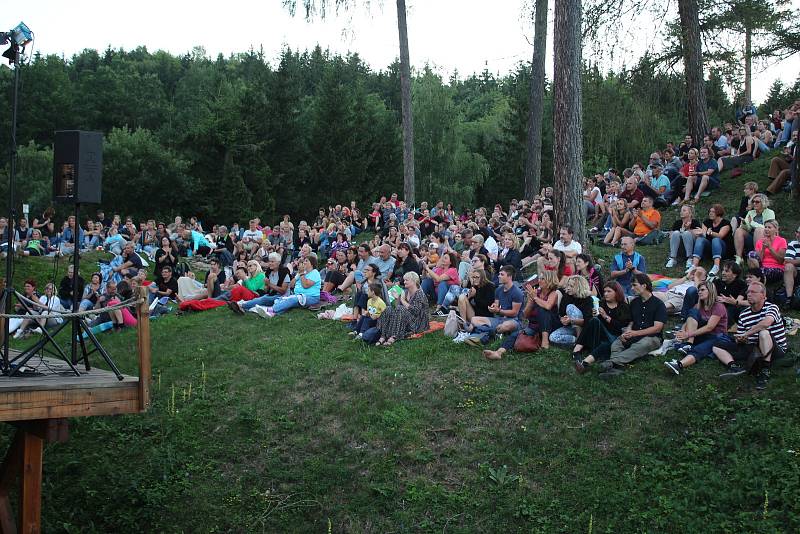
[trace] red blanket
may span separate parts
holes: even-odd
[[[184,301],[179,305],[179,309],[183,311],[191,310],[192,311],[203,311],[219,307],[226,306],[226,302],[214,299],[203,299],[201,300],[196,300]]]

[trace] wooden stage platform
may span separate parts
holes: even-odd
[[[76,367],[82,375],[77,376],[63,360],[36,355],[27,362],[25,367],[37,370],[36,376],[0,376],[0,421],[13,425],[17,430],[0,468],[0,534],[23,532],[35,533],[40,531],[43,446],[45,442],[63,442],[68,440],[68,418],[145,412],[150,405],[151,349],[149,317],[146,288],[140,288],[137,331],[138,376],[123,375],[123,380],[119,380],[114,373],[96,368],[86,371],[82,363]],[[19,478],[19,502],[16,520],[10,504],[10,493],[14,487]],[[102,361],[98,355],[91,359],[92,364]],[[0,318],[0,332],[4,331],[4,318]],[[19,354],[11,350],[10,360]]]
[[[121,382],[112,372],[94,368],[86,372],[81,364],[77,365],[82,376],[76,376],[65,362],[59,359],[35,356],[28,361],[26,367],[34,369],[41,375],[33,376],[0,376],[0,421],[15,421],[135,413],[143,411],[145,407],[140,404],[139,376],[126,376]],[[11,358],[17,356],[16,351],[12,351]]]

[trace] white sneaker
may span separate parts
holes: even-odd
[[[14,333],[13,338],[16,339],[20,339],[24,336],[25,330],[20,328]]]
[[[715,276],[718,274],[719,270],[719,265],[716,264],[709,270],[708,275],[711,276]]]
[[[267,311],[267,307],[259,305],[253,307],[250,311],[255,313],[261,317],[264,318],[268,318],[271,316],[269,316]]]
[[[649,355],[657,356],[661,356],[667,353],[672,347],[674,343],[674,339],[667,339],[669,340],[664,340],[660,348],[654,350],[649,353]]]
[[[685,266],[688,270],[689,269],[693,267],[693,263],[692,259],[687,259]]]
[[[673,258],[669,258],[665,266],[667,268],[674,268],[677,264],[676,260]]]
[[[462,343],[470,336],[470,332],[459,332],[455,338],[453,340],[454,343]]]

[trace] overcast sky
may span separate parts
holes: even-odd
[[[371,8],[338,15],[332,14],[324,21],[306,22],[300,13],[293,19],[283,7],[281,0],[196,1],[141,0],[136,3],[92,0],[28,0],[3,11],[0,27],[12,28],[22,19],[35,33],[33,51],[69,56],[85,48],[102,50],[108,47],[130,49],[144,44],[151,52],[162,48],[174,54],[186,53],[196,46],[203,46],[211,57],[263,47],[266,56],[273,64],[284,46],[302,50],[319,44],[336,52],[356,52],[376,70],[383,69],[399,56],[395,4],[392,0],[370,0]],[[411,62],[417,68],[429,63],[447,78],[456,68],[461,76],[487,69],[501,75],[511,71],[517,63],[530,58],[532,26],[525,10],[532,0],[407,0]],[[602,59],[604,67],[630,66],[658,38],[660,23],[649,15],[642,20],[629,22],[617,31],[621,35],[637,35],[624,41],[612,59],[607,52]],[[753,76],[753,97],[758,104],[776,77],[792,84],[800,72],[800,56],[796,56]],[[587,50],[586,59],[599,59],[595,52]],[[552,73],[552,54],[546,71]],[[792,0],[799,7],[800,0]]]

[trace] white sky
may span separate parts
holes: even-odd
[[[144,44],[151,51],[163,49],[175,54],[184,54],[196,46],[203,46],[211,57],[263,47],[266,57],[274,64],[283,46],[304,50],[318,44],[337,53],[356,52],[375,70],[385,69],[398,55],[398,43],[395,4],[392,0],[356,1],[360,4],[371,3],[371,10],[361,9],[311,23],[305,22],[300,11],[293,19],[282,6],[281,0],[244,0],[224,2],[205,0],[186,1],[176,0],[125,2],[90,0],[29,0],[4,9],[0,27],[12,28],[22,19],[35,33],[34,51],[69,56],[85,48],[103,50],[108,47],[130,49]],[[428,63],[446,77],[456,68],[461,77],[487,68],[493,73],[504,75],[531,55],[532,24],[524,11],[534,0],[407,0],[411,64],[418,68]],[[640,37],[626,40],[614,58],[602,57],[604,67],[634,64],[641,53],[652,44],[653,20],[648,16],[644,20],[629,22],[618,32],[630,36],[632,26]],[[773,80],[779,77],[791,85],[800,73],[800,54],[765,71],[754,73],[753,96],[757,103],[763,98]],[[548,75],[552,74],[552,42],[550,38],[549,48]],[[586,59],[599,59],[592,51],[587,50]],[[800,7],[800,0],[792,0],[796,7]]]

